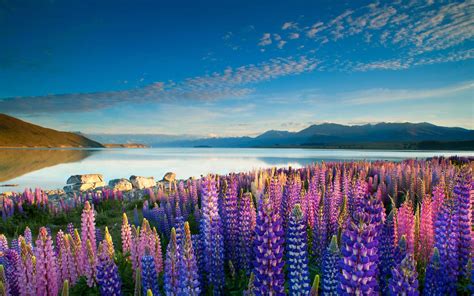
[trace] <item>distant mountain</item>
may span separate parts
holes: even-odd
[[[139,143],[147,146],[154,147],[161,147],[166,146],[170,143],[182,141],[188,141],[198,139],[203,137],[188,135],[178,135],[156,134],[80,134],[101,143],[120,144],[126,144]]]
[[[209,138],[186,141],[178,141],[167,143],[171,146],[200,147],[294,147],[317,148],[346,148],[369,149],[453,149],[474,150],[474,131],[457,127],[446,127],[438,126],[428,123],[384,123],[349,126],[331,123],[326,123],[310,126],[297,132],[270,130],[256,137]]]
[[[77,134],[68,132],[63,132],[35,125],[7,115],[5,114],[0,114],[0,147],[5,147],[54,148],[85,147],[104,147],[99,143]]]

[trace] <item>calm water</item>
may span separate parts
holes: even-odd
[[[398,161],[408,158],[423,158],[444,155],[474,156],[474,152],[441,151],[385,151],[363,150],[321,150],[299,149],[247,149],[225,148],[155,148],[153,149],[134,149],[60,150],[0,150],[0,184],[18,184],[18,187],[0,187],[0,191],[22,191],[24,187],[51,189],[62,188],[70,175],[92,173],[98,173],[103,174],[107,182],[112,179],[123,177],[127,178],[132,175],[153,176],[157,179],[161,179],[166,172],[171,171],[176,172],[178,178],[198,177],[203,174],[212,173],[225,174],[231,172],[247,171],[263,167],[284,166],[301,167],[314,162],[325,161],[366,160],[389,160]]]

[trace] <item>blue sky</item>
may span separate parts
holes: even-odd
[[[299,130],[313,123],[332,122],[351,124],[410,121],[419,122],[426,121],[441,125],[474,128],[474,1],[290,1],[15,1],[3,0],[0,6],[0,111],[53,128],[91,133],[153,133],[231,136],[254,135],[269,129]]]

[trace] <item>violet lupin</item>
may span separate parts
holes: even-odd
[[[446,294],[445,288],[446,286],[446,280],[444,266],[443,262],[441,261],[439,252],[437,248],[434,248],[433,254],[428,265],[426,269],[425,282],[423,291],[423,295],[430,296],[441,296]]]
[[[149,255],[144,255],[141,259],[141,277],[142,295],[145,295],[149,289],[156,295],[159,295],[158,277],[157,275],[153,257]],[[138,274],[138,269],[137,272]]]
[[[451,198],[446,198],[438,214],[438,217],[435,223],[435,247],[439,250],[441,261],[446,265],[445,274],[448,279],[447,286],[447,293],[455,293],[455,286],[459,273],[459,260],[458,251],[459,243],[458,218],[454,200]]]
[[[376,227],[371,222],[370,214],[363,211],[363,206],[354,213],[352,220],[342,234],[341,252],[342,256],[341,265],[341,294],[346,295],[371,295],[378,292],[377,274],[378,256]]]
[[[178,287],[179,281],[178,277],[179,275],[178,270],[178,266],[180,259],[180,250],[178,244],[177,246],[176,231],[173,227],[171,231],[170,241],[168,244],[167,248],[165,264],[164,283],[165,295],[178,295]]]
[[[203,241],[203,254],[205,262],[206,272],[208,276],[207,280],[213,287],[215,295],[220,293],[225,283],[224,274],[224,247],[222,223],[218,211],[218,198],[216,186],[216,179],[211,175],[202,180],[201,186],[202,194],[202,216],[200,225],[200,229]]]
[[[255,210],[253,204],[251,192],[243,193],[240,203],[239,210],[239,233],[238,231],[239,239],[239,246],[238,250],[239,260],[239,267],[247,273],[251,272],[250,271],[253,258],[253,250],[254,230],[252,220],[252,215],[255,215]]]
[[[4,262],[6,278],[8,283],[8,290],[11,295],[19,295],[20,291],[20,285],[18,277],[18,274],[20,266],[20,257],[17,251],[11,249],[7,249],[4,254]]]
[[[288,271],[289,291],[290,295],[307,295],[311,289],[309,276],[308,265],[307,237],[306,226],[300,204],[296,204],[289,218],[288,233],[286,243]]]
[[[254,266],[255,282],[255,295],[284,295],[284,278],[283,267],[285,263],[283,258],[284,244],[284,232],[280,215],[272,206],[272,204],[265,195],[260,201],[257,218],[257,224],[255,229],[256,235],[254,242],[255,246],[254,248],[255,256]]]
[[[57,266],[55,254],[53,248],[53,243],[51,237],[48,233],[45,227],[41,227],[39,231],[39,235],[36,244],[36,294],[40,295],[57,296],[59,289],[59,281],[57,273]]]
[[[19,267],[17,271],[18,280],[20,289],[20,295],[35,295],[36,291],[36,259],[33,252],[31,244],[27,244],[24,238],[20,238],[20,245],[21,249]]]
[[[416,269],[416,262],[412,253],[409,253],[396,267],[392,269],[392,277],[390,280],[389,285],[390,295],[405,295],[414,296],[419,295],[418,286],[418,275]]]
[[[322,295],[338,295],[340,272],[339,266],[340,262],[341,255],[337,243],[337,239],[335,235],[334,235],[323,257],[322,266],[322,276],[321,281]]]
[[[238,188],[238,184],[235,176],[231,176],[228,182],[224,182],[224,188],[225,192],[223,204],[225,236],[225,242],[226,258],[236,264],[237,260],[238,253],[237,252],[239,227],[237,218],[238,210],[237,206]]]
[[[69,234],[64,235],[61,230],[57,235],[57,238],[62,237],[59,239],[58,252],[57,256],[58,256],[59,271],[60,277],[60,282],[64,282],[66,280],[73,284],[75,283],[78,275],[77,274],[75,266],[74,257],[71,250],[71,242],[69,239]]]
[[[184,234],[185,234],[182,246],[180,253],[181,254],[181,258],[179,262],[179,280],[178,295],[187,296],[185,295],[198,296],[200,293],[200,287],[198,271],[197,261],[194,250],[191,235],[190,227],[188,222],[185,222],[184,229]]]
[[[381,234],[379,238],[379,252],[380,256],[379,267],[379,275],[380,285],[381,291],[387,291],[388,287],[388,280],[391,276],[391,270],[394,265],[395,260],[394,258],[395,248],[394,243],[395,239],[394,228],[394,220],[393,209],[386,218],[384,223],[382,227]]]
[[[108,244],[105,240],[101,242],[99,247],[97,269],[96,275],[100,293],[103,296],[117,296],[122,295],[121,288],[121,280],[118,271],[118,269],[112,258],[108,249]]]
[[[459,220],[458,225],[458,229],[459,235],[458,240],[459,242],[458,247],[458,268],[461,276],[466,277],[470,275],[467,266],[469,258],[471,258],[471,227],[470,212],[471,202],[470,198],[471,182],[472,182],[470,170],[466,165],[460,171],[457,176],[455,185],[453,190],[455,201],[455,205],[457,209],[457,215]]]
[[[323,255],[327,246],[326,242],[327,240],[327,221],[323,214],[323,209],[320,207],[318,207],[315,214],[315,225],[313,229],[313,244],[312,248],[315,259],[316,266],[321,267]],[[323,201],[323,203],[328,201]]]

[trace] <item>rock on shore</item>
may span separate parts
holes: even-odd
[[[104,181],[103,175],[99,174],[85,174],[83,175],[74,175],[68,178],[66,183],[69,184],[65,186],[64,189],[66,192],[77,191],[86,191],[95,189],[100,188],[106,186],[106,184]]]
[[[131,184],[132,182],[133,188],[139,189],[143,189],[152,187],[156,186],[156,182],[154,179],[154,177],[147,177],[131,175],[130,180]]]
[[[125,191],[129,191],[133,189],[133,185],[132,184],[128,179],[122,178],[120,179],[114,179],[109,181],[109,187],[114,190]]]

